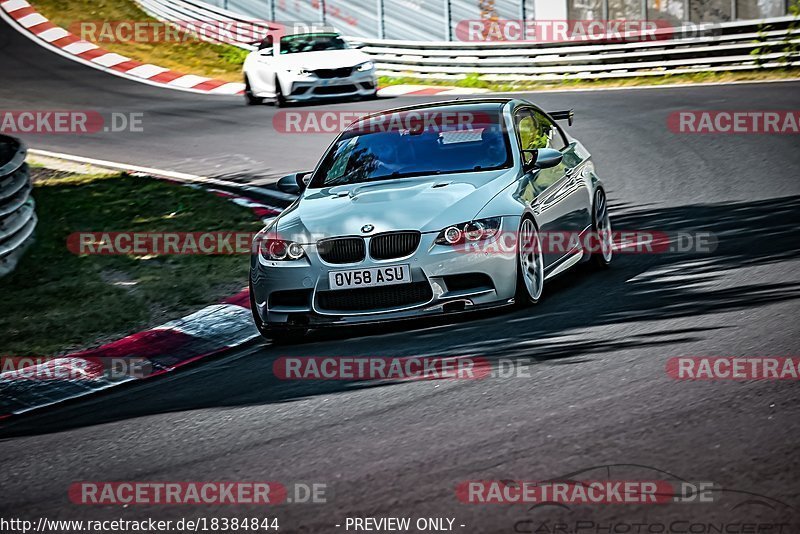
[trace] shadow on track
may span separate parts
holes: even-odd
[[[536,363],[577,364],[591,360],[592,355],[634,348],[662,346],[699,339],[728,325],[701,325],[677,330],[647,325],[653,332],[596,340],[579,331],[598,326],[659,321],[750,309],[800,298],[800,282],[761,282],[757,277],[746,283],[733,279],[743,267],[768,267],[800,258],[800,195],[761,201],[654,208],[616,206],[614,222],[617,229],[671,232],[712,231],[719,239],[718,248],[711,254],[686,253],[618,255],[611,270],[587,273],[585,268],[573,271],[546,285],[546,297],[537,307],[515,311],[477,312],[460,316],[319,332],[310,336],[307,343],[289,347],[260,347],[233,361],[203,361],[182,377],[180,373],[41,415],[23,418],[0,431],[5,436],[38,434],[159,413],[286,402],[355,389],[388,386],[393,382],[288,382],[275,379],[271,368],[276,356],[473,356],[495,361],[500,358],[532,358]]]

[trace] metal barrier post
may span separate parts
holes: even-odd
[[[269,2],[269,20],[274,22],[276,17],[276,0],[268,0]]]
[[[385,39],[385,27],[384,4],[384,0],[377,0],[377,7],[378,29],[378,39]]]
[[[326,9],[325,0],[318,0],[319,2],[320,19],[323,25],[327,24],[326,17]]]
[[[443,0],[445,9],[445,41],[452,41],[451,6],[451,0]]]

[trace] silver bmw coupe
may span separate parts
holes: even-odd
[[[563,130],[555,121],[572,121],[572,111],[547,113],[526,100],[491,98],[432,103],[396,109],[362,117],[338,136],[313,171],[283,177],[277,187],[300,197],[256,237],[251,263],[250,292],[254,320],[264,336],[279,342],[298,338],[298,332],[321,327],[383,321],[514,304],[529,305],[540,301],[545,281],[584,261],[606,268],[612,261],[611,227],[605,189],[584,146]]]

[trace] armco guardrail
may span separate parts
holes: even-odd
[[[612,78],[712,71],[723,71],[794,66],[800,65],[800,55],[790,50],[790,45],[800,43],[800,27],[796,28],[792,16],[761,21],[737,22],[678,29],[668,39],[661,33],[656,40],[621,43],[608,42],[599,44],[495,42],[473,43],[415,43],[403,41],[367,41],[364,51],[373,56],[381,71],[393,75],[439,78],[456,77],[477,73],[490,80],[505,81],[572,78],[585,79]]]
[[[32,188],[28,167],[25,161],[27,153],[26,147],[18,139],[0,135],[0,276],[7,274],[13,270],[24,250],[32,242],[33,234],[37,220],[34,210],[35,204],[30,196]]]
[[[487,42],[430,42],[387,40],[360,40],[367,46],[362,50],[373,57],[381,75],[439,79],[455,79],[476,74],[489,81],[519,81],[618,78],[717,71],[731,71],[800,66],[800,54],[796,51],[800,42],[800,25],[794,17],[786,16],[771,19],[688,26],[658,30],[654,40],[643,40],[634,36],[631,42],[594,42],[590,44],[571,42],[547,43],[499,41]],[[213,6],[199,0],[136,0],[146,12],[162,20],[175,22],[189,20],[212,20],[264,26],[264,22]],[[218,35],[219,40],[248,48],[244,42]]]

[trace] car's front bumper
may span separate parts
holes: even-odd
[[[376,94],[377,88],[377,78],[373,70],[361,73],[357,72],[348,77],[324,79],[316,77],[300,77],[288,80],[284,89],[284,94],[288,100],[297,102],[324,99],[351,97],[367,97]]]
[[[478,251],[465,252],[452,247],[434,244],[437,233],[422,234],[420,244],[415,253],[405,258],[381,261],[368,257],[358,264],[336,265],[327,264],[320,258],[315,245],[305,246],[306,258],[290,262],[269,262],[257,254],[253,257],[251,276],[256,313],[264,325],[271,327],[319,327],[385,321],[507,304],[511,302],[516,290],[516,255],[505,250],[493,248],[491,239]],[[383,292],[372,301],[369,293],[359,293],[359,302],[369,302],[360,309],[354,309],[349,301],[347,309],[340,309],[329,303],[346,301],[359,290],[330,290],[329,272],[402,265],[410,265],[412,283],[388,287],[400,293],[392,296],[404,299],[402,304],[385,306],[378,302],[386,297]],[[504,217],[500,233],[517,232],[519,221],[518,217]]]

